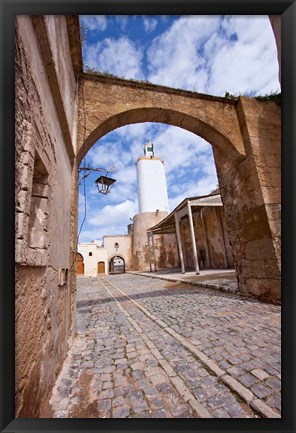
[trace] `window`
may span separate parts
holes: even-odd
[[[36,151],[35,153],[32,190],[31,195],[31,204],[29,218],[29,226],[28,247],[36,249],[47,249],[48,214],[48,173],[40,157]]]
[[[119,243],[117,242],[115,242],[114,247],[114,248],[118,249],[116,248],[119,248]]]
[[[92,252],[89,252],[89,256],[92,256]]]

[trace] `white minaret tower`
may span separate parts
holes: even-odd
[[[153,253],[152,253],[150,241],[148,245],[148,237],[147,230],[158,223],[168,215],[168,197],[166,183],[164,163],[160,158],[154,156],[153,144],[148,142],[144,147],[144,156],[138,158],[137,164],[138,199],[139,209],[139,213],[133,217],[133,245],[132,249],[133,259],[133,270],[148,270],[153,256],[154,264],[161,268],[166,266],[172,254],[173,244],[169,238],[170,244],[166,251],[166,244],[167,240],[162,235],[155,235],[155,243],[153,237]]]
[[[138,202],[139,210],[139,214],[146,212],[168,212],[168,199],[164,163],[160,158],[154,156],[154,151],[152,143],[147,142],[144,147],[144,156],[138,158],[137,165]]]

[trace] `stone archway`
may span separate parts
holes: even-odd
[[[123,257],[119,255],[114,255],[116,256],[112,256],[109,260],[109,272],[110,274],[114,274],[125,273],[125,261]]]
[[[220,152],[232,160],[241,160],[246,156],[237,113],[237,103],[230,99],[201,94],[144,83],[140,83],[103,76],[84,74],[79,90],[79,119],[77,141],[77,156],[79,164],[84,156],[97,140],[112,130],[125,125],[146,122],[158,122],[180,127],[194,133],[219,148]]]
[[[95,142],[109,132],[124,125],[145,122],[158,122],[181,127],[202,137],[212,145],[222,199],[224,205],[229,237],[233,250],[235,266],[238,274],[239,291],[269,300],[280,300],[280,128],[280,107],[273,102],[240,97],[237,101],[144,83],[88,74],[84,74],[80,81],[79,96],[77,143],[77,166]]]

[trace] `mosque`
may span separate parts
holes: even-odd
[[[133,217],[133,223],[129,225],[125,235],[104,236],[102,247],[97,240],[89,243],[79,243],[76,259],[76,271],[78,275],[95,277],[99,275],[105,275],[130,271],[155,271],[170,268],[175,269],[180,267],[183,274],[189,271],[194,271],[199,274],[200,269],[222,269],[234,267],[232,250],[229,242],[221,197],[218,190],[212,192],[208,195],[186,198],[169,214],[167,189],[164,162],[158,157],[154,155],[154,145],[148,142],[144,146],[144,155],[139,157],[136,164],[137,172],[138,200],[139,213]]]

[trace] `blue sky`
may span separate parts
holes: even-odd
[[[84,68],[94,68],[102,73],[106,72],[122,78],[143,80],[162,85],[219,96],[224,96],[226,92],[237,94],[257,95],[280,91],[276,46],[268,16],[146,16],[81,16],[80,21],[84,30],[83,56]],[[170,212],[185,197],[207,194],[218,186],[211,145],[199,137],[183,129],[156,123],[142,123],[122,127],[111,132],[94,144],[82,163],[93,167],[116,168],[115,172],[108,173],[117,180],[107,197],[98,193],[94,182],[101,173],[92,173],[85,179],[86,205],[86,218],[85,211],[84,185],[82,181],[79,191],[79,229],[85,218],[79,238],[79,242],[101,241],[104,235],[127,234],[127,226],[134,215],[138,213],[136,174],[136,160],[142,153],[143,146],[148,139],[154,143],[155,154],[164,160],[168,190]]]

